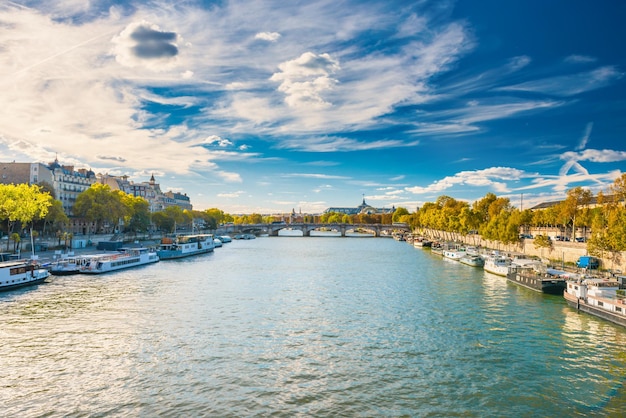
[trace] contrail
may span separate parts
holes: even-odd
[[[81,47],[89,43],[105,36],[110,36],[118,31],[111,31],[94,37],[72,46],[64,50],[43,59],[37,62],[15,72],[9,75],[9,77],[19,75],[30,70],[35,67],[54,59],[65,54]]]

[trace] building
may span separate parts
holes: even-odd
[[[386,208],[375,208],[371,206],[366,203],[364,197],[363,198],[362,204],[354,208],[344,207],[331,207],[325,210],[324,213],[332,213],[330,212],[352,215],[365,214],[369,215],[378,214],[390,214],[396,211],[394,206],[390,209]]]
[[[72,216],[74,204],[78,195],[89,188],[96,182],[96,175],[92,170],[82,169],[75,170],[74,166],[66,165],[61,165],[56,158],[55,161],[49,164],[35,163],[0,163],[0,183],[5,184],[39,184],[46,183],[52,187],[56,199],[62,203],[64,211],[68,216]]]
[[[127,176],[113,176],[106,174],[98,174],[98,182],[109,186],[113,190],[119,190],[131,195],[142,197],[148,201],[150,212],[157,212],[165,210],[168,206],[177,206],[184,210],[192,210],[193,206],[188,195],[170,191],[164,193],[161,191],[160,184],[157,184],[153,174],[148,182],[135,183],[129,180]]]

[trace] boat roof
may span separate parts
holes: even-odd
[[[8,268],[23,265],[31,264],[29,260],[22,259],[20,260],[13,260],[0,262],[0,268]]]

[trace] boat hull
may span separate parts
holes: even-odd
[[[465,256],[460,259],[459,262],[466,265],[473,267],[483,267],[484,265],[484,261],[482,258],[478,257],[473,257]]]
[[[566,288],[566,281],[563,279],[543,277],[543,276],[531,274],[522,274],[513,272],[507,275],[507,280],[511,282],[535,291],[548,294],[561,295]]]
[[[568,305],[573,308],[578,310],[601,318],[616,324],[626,327],[626,317],[620,316],[614,313],[602,309],[593,305],[587,303],[583,300],[578,298],[574,295],[569,294],[566,290],[563,295]]]
[[[176,250],[157,250],[157,254],[161,260],[175,259],[184,258],[197,255],[204,254],[211,252],[213,252],[213,248],[209,249],[202,249],[194,251],[184,252]]]

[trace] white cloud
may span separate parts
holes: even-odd
[[[453,176],[448,176],[425,187],[421,186],[408,187],[404,190],[416,194],[423,194],[443,191],[457,185],[468,185],[478,187],[490,187],[499,192],[509,192],[508,184],[502,181],[517,181],[525,177],[531,177],[535,176],[518,169],[506,167],[492,167],[487,169],[472,171],[463,171],[458,173]]]
[[[589,139],[593,126],[593,122],[589,122],[586,127],[585,132],[579,143],[579,144],[576,148],[576,150],[581,150],[585,148]]]
[[[364,150],[385,149],[403,147],[410,147],[418,145],[420,141],[405,142],[398,140],[359,141],[354,139],[342,137],[316,137],[314,138],[308,138],[288,139],[280,142],[279,147],[297,151],[310,152],[348,152]]]
[[[228,140],[229,139],[222,138],[216,135],[210,135],[209,137],[205,138],[204,143],[209,145],[214,144],[215,144],[220,147],[228,147],[233,145],[232,141]]]
[[[311,52],[307,52],[295,59],[278,64],[281,71],[273,74],[270,80],[280,82],[279,91],[286,94],[285,102],[291,107],[305,107],[321,108],[331,105],[322,98],[322,93],[326,90],[332,89],[337,80],[329,77],[340,69],[339,63],[327,53],[319,54],[315,54]]]
[[[221,198],[239,198],[241,195],[247,193],[244,191],[236,191],[234,192],[226,192],[218,193],[217,196]]]
[[[280,33],[274,32],[260,32],[255,35],[255,39],[263,40],[271,42],[273,42],[277,41],[280,37]]]
[[[543,79],[525,82],[500,88],[496,90],[511,91],[524,91],[549,94],[560,96],[573,96],[585,92],[608,86],[613,82],[622,78],[624,73],[619,71],[613,66],[604,66],[591,71],[574,74],[551,77]]]
[[[602,150],[588,149],[580,152],[566,152],[561,155],[560,159],[566,160],[587,161],[601,163],[608,163],[613,162],[626,161],[626,151],[608,150]]]

